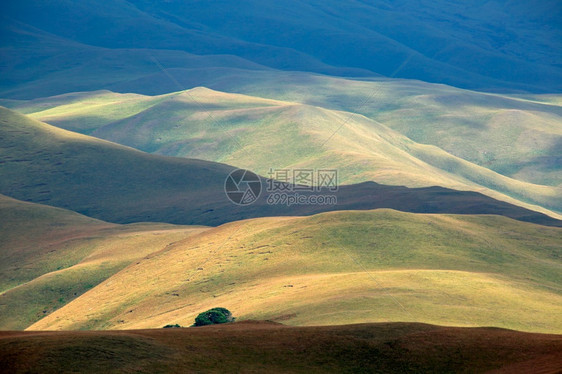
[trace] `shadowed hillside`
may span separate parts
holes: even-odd
[[[106,1],[102,6],[91,0],[70,4],[64,1],[23,1],[2,3],[4,31],[3,54],[26,60],[38,55],[46,56],[42,68],[36,65],[31,71],[44,70],[47,76],[13,74],[25,71],[26,65],[8,65],[2,78],[3,86],[16,87],[33,82],[27,90],[18,90],[20,95],[34,95],[32,87],[40,88],[49,78],[73,75],[91,81],[88,90],[104,88],[92,80],[96,75],[107,76],[112,72],[114,82],[126,80],[127,50],[166,50],[204,55],[230,55],[273,68],[352,76],[394,76],[480,89],[559,92],[562,79],[559,55],[561,35],[560,22],[561,8],[556,0],[544,1],[537,6],[524,0],[510,1],[497,0],[467,4],[462,2],[401,0],[397,2],[379,1],[304,1],[288,0],[282,3],[270,0],[216,1],[212,3],[205,2],[125,0]],[[109,49],[116,52],[95,55],[101,60],[112,60],[111,64],[101,64],[101,68],[91,72],[83,68],[90,63],[82,56],[65,52],[67,47],[76,47],[78,43]],[[59,42],[30,44],[29,31]],[[148,72],[143,68],[130,71],[146,76]],[[147,56],[136,68],[150,62]],[[176,68],[190,65],[174,63]]]
[[[11,104],[16,109],[34,118],[56,126],[109,140],[147,152],[170,156],[197,158],[235,165],[266,175],[271,168],[338,168],[341,185],[367,181],[412,187],[439,186],[463,190],[472,190],[533,209],[536,205],[557,212],[562,212],[562,173],[560,169],[558,145],[562,143],[562,133],[559,124],[562,119],[562,108],[549,102],[478,93],[416,82],[358,82],[325,77],[317,77],[304,85],[294,81],[270,85],[282,91],[260,92],[270,96],[278,95],[296,101],[283,101],[219,92],[200,87],[195,89],[154,97],[106,92],[77,93]],[[378,95],[360,110],[370,117],[324,107],[352,107],[373,92]],[[311,93],[301,98],[297,93],[306,89]],[[262,81],[257,86],[267,90],[268,84]],[[308,105],[315,101],[319,106]]]
[[[0,122],[0,193],[19,199],[65,208],[96,218],[119,223],[142,222],[163,222],[183,224],[214,225],[245,218],[286,215],[308,215],[330,210],[390,208],[406,211],[431,213],[498,214],[526,221],[549,225],[561,225],[560,221],[545,215],[490,198],[475,192],[465,192],[436,187],[413,189],[397,186],[388,186],[371,183],[343,186],[334,194],[337,198],[337,205],[271,205],[267,203],[267,193],[262,193],[258,201],[248,206],[238,206],[231,203],[223,191],[227,175],[235,168],[227,165],[193,159],[175,158],[147,154],[130,148],[64,130],[36,121],[4,108],[0,108],[1,117]]]
[[[150,373],[159,372],[182,373],[195,371],[213,373],[236,372],[276,373],[349,373],[444,372],[487,372],[508,373],[525,372],[556,373],[562,369],[558,358],[562,353],[562,339],[560,335],[544,335],[489,328],[467,329],[405,323],[310,327],[290,327],[264,322],[247,322],[226,325],[186,329],[140,330],[114,332],[0,332],[0,367],[14,373],[24,373],[30,370],[44,372],[131,372]]]

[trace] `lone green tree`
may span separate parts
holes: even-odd
[[[231,312],[228,309],[220,307],[216,307],[199,314],[195,319],[195,323],[194,326],[200,326],[233,322],[235,318],[233,317]]]

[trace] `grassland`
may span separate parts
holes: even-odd
[[[290,327],[272,323],[253,321],[233,324],[186,329],[173,329],[89,332],[0,332],[0,368],[9,369],[13,374],[32,371],[47,372],[137,372],[144,373],[165,372],[174,373],[197,372],[220,373],[228,372],[277,373],[364,373],[429,372],[485,372],[504,373],[527,372],[554,373],[562,369],[558,358],[562,352],[561,335],[532,334],[491,328],[457,328],[405,323],[310,327]]]
[[[468,326],[493,325],[529,331],[560,332],[560,228],[521,223],[501,217],[418,215],[388,211],[331,213],[303,218],[277,217],[235,222],[190,237],[194,230],[157,225],[116,226],[45,206],[38,209],[29,204],[3,198],[4,224],[17,226],[5,228],[8,246],[2,289],[4,328],[22,328],[45,329],[110,329],[160,327],[169,323],[190,324],[197,312],[218,305],[226,306],[242,319],[270,319],[298,325],[391,321],[411,321]],[[156,220],[183,223],[229,221],[258,216],[318,213],[319,206],[271,207],[261,201],[247,208],[235,207],[224,197],[223,182],[232,167],[217,163],[147,154],[127,147],[57,128],[1,108],[2,154],[0,166],[2,192],[25,199],[68,208],[97,217],[129,222]],[[366,209],[377,205],[421,212],[431,209],[437,212],[518,214],[518,218],[539,219],[538,215],[473,193],[452,191],[441,188],[411,189],[367,183],[342,187],[338,193],[339,205],[328,209]],[[265,109],[278,105],[266,99],[260,103]]]
[[[562,141],[561,107],[548,102],[465,91],[449,87],[406,81],[361,82],[325,77],[310,77],[300,84],[297,78],[286,82],[278,82],[275,74],[267,73],[263,82],[256,79],[257,87],[247,84],[236,89],[287,101],[224,93],[201,88],[153,97],[109,92],[80,93],[10,104],[16,109],[34,118],[70,130],[88,134],[156,154],[204,159],[244,167],[265,175],[273,168],[338,168],[341,183],[355,183],[372,180],[379,183],[417,187],[437,185],[455,189],[477,191],[499,199],[557,216],[562,210],[561,173],[557,150]]]
[[[383,207],[407,211],[431,213],[499,214],[530,222],[559,226],[562,221],[475,193],[435,188],[410,189],[396,186],[385,186],[372,183],[343,186],[336,193],[338,205],[271,205],[267,203],[267,193],[263,194],[257,202],[248,206],[237,206],[231,203],[224,192],[224,182],[227,176],[235,168],[227,165],[194,159],[168,157],[149,154],[113,143],[61,129],[29,118],[16,112],[0,107],[0,192],[8,196],[72,210],[88,216],[116,223],[147,222],[162,222],[195,225],[215,225],[246,218],[269,216],[308,215],[328,210],[371,209]]]
[[[233,167],[202,161],[154,156],[108,142],[59,129],[25,117],[5,109],[1,109],[2,148],[0,168],[2,193],[23,200],[29,200],[70,209],[86,215],[119,222],[178,222],[189,223],[194,217],[202,215],[201,204],[205,202],[211,205],[220,199],[223,205],[228,204],[223,188],[224,180]],[[191,218],[183,215],[186,210],[190,210]],[[182,205],[183,210],[177,208]]]
[[[562,332],[560,274],[561,229],[522,223],[501,217],[431,215],[404,213],[388,210],[365,212],[335,212],[300,218],[264,218],[230,223],[178,242],[131,265],[87,293],[31,326],[30,330],[87,329],[128,329],[161,327],[169,323],[189,326],[198,312],[216,306],[228,307],[238,319],[267,319],[293,325],[311,325],[407,321],[460,326],[494,326],[528,331],[558,333]]]
[[[556,166],[560,137],[560,125],[562,114],[559,95],[523,95],[493,94],[411,80],[384,79],[356,80],[332,77],[312,76],[301,73],[287,73],[257,72],[255,78],[248,74],[230,80],[224,79],[210,83],[209,87],[229,92],[238,92],[261,97],[272,98],[358,114],[379,122],[418,143],[436,146],[450,154],[509,177],[533,183],[555,186],[560,184],[560,172]]]
[[[205,227],[191,227],[162,224],[149,224],[115,225],[93,219],[62,209],[19,201],[0,195],[0,231],[1,235],[0,248],[0,329],[23,329],[91,289],[131,263],[174,242],[205,230]]]
[[[496,326],[528,331],[561,332],[560,308],[562,297],[560,270],[561,229],[520,222],[502,217],[411,214],[389,210],[334,212],[306,217],[272,217],[233,222],[216,228],[147,224],[116,225],[93,219],[62,209],[16,200],[0,195],[0,232],[2,236],[0,270],[0,329],[113,329],[154,328],[175,322],[187,327],[201,310],[220,305],[229,307],[239,319],[267,319],[293,325],[339,324],[406,321],[465,326]]]
[[[130,1],[82,2],[22,0],[0,4],[0,106],[0,131],[0,195],[0,223],[0,329],[30,331],[0,331],[0,372],[354,372],[561,372],[562,336],[562,328],[562,174],[562,85],[560,7],[556,0],[530,5],[525,0],[487,1],[471,5],[451,1],[352,2],[291,0],[281,3],[270,0],[233,2]],[[235,167],[252,169],[265,177],[271,168],[339,169],[338,205],[270,206],[263,195],[249,207],[231,205],[224,193],[224,179]],[[190,325],[199,312],[218,305],[230,309],[240,323],[196,329],[159,329],[166,324]],[[488,93],[460,89],[445,84],[484,90]]]

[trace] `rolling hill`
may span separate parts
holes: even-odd
[[[197,313],[216,306],[227,307],[239,320],[266,319],[293,325],[310,325],[405,321],[460,326],[494,326],[526,331],[561,333],[562,296],[560,268],[561,228],[549,228],[500,217],[411,214],[389,210],[333,212],[306,217],[262,218],[229,223],[173,244],[134,263],[76,299],[32,325],[28,330],[126,329],[155,328],[170,324],[191,325]]]
[[[101,89],[122,89],[126,92],[164,93],[178,90],[176,84],[165,76],[159,67],[158,63],[170,68],[190,69],[189,77],[198,81],[216,70],[243,71],[253,72],[270,69],[237,56],[217,55],[201,56],[182,51],[155,49],[137,49],[133,48],[115,49],[90,46],[48,33],[31,26],[2,18],[5,22],[0,22],[0,64],[0,98],[22,99],[35,98],[78,91],[87,91]],[[140,81],[149,79],[149,83]]]
[[[456,328],[404,323],[389,323],[343,326],[293,327],[255,321],[190,329],[175,329],[90,332],[0,332],[0,368],[9,368],[12,373],[24,373],[33,370],[44,372],[64,372],[79,371],[83,373],[114,372],[128,372],[151,373],[158,372],[181,373],[196,371],[213,373],[236,372],[275,373],[395,373],[399,370],[405,372],[482,372],[505,373],[527,372],[554,373],[562,368],[559,358],[562,348],[561,335],[532,334],[491,328]]]
[[[230,372],[299,373],[423,372],[558,373],[562,371],[562,9],[560,1],[488,0],[466,2],[455,0],[241,0],[237,1],[151,0],[20,0],[0,2],[0,372]],[[237,322],[189,329],[198,314],[214,307],[229,308]]]
[[[127,147],[60,129],[32,119],[4,108],[0,108],[0,193],[18,199],[69,209],[88,216],[116,223],[147,222],[161,222],[196,225],[216,225],[241,219],[268,216],[307,215],[332,210],[388,208],[406,211],[430,213],[499,214],[525,221],[557,226],[561,225],[561,221],[543,214],[493,199],[475,192],[454,190],[438,187],[414,188],[381,185],[373,182],[342,186],[334,194],[338,203],[333,205],[305,205],[270,204],[264,192],[253,205],[241,206],[231,204],[224,191],[226,176],[236,168],[227,165],[194,159],[178,158],[147,154]],[[262,179],[262,187],[267,183]]]
[[[440,185],[448,188],[476,191],[533,209],[538,206],[557,213],[562,212],[562,174],[559,151],[562,140],[562,107],[549,102],[473,92],[409,81],[361,82],[324,77],[318,77],[306,84],[290,81],[279,86],[270,81],[263,82],[254,91],[266,96],[281,96],[290,102],[214,91],[202,88],[157,96],[147,96],[106,92],[77,93],[9,104],[13,108],[34,118],[66,129],[91,135],[156,154],[212,160],[251,169],[265,176],[273,168],[338,168],[340,183],[355,183],[367,181],[412,187]],[[360,97],[369,97],[370,91],[378,96],[360,109],[366,116],[325,107],[351,108]],[[267,87],[278,87],[278,91],[266,92]]]
[[[65,210],[43,205],[19,201],[0,195],[0,329],[23,329],[74,299],[133,262],[174,242],[205,230],[205,227],[186,227],[163,224],[143,224],[119,225],[106,223]]]
[[[561,185],[559,154],[562,118],[561,95],[522,95],[490,94],[412,80],[384,79],[358,80],[297,73],[278,73],[266,71],[251,74],[235,73],[220,75],[209,83],[209,87],[219,90],[297,103],[334,110],[358,114],[381,123],[418,143],[434,145],[452,155],[512,178],[527,182],[552,186]],[[172,76],[181,82],[182,77],[187,75],[184,71],[171,69]],[[44,98],[47,104],[52,99]]]
[[[398,2],[332,1],[292,0],[284,2],[246,0],[233,3],[225,0],[213,3],[176,1],[114,0],[105,2],[103,7],[91,0],[72,4],[62,1],[25,1],[2,3],[3,54],[27,61],[33,60],[32,56],[43,55],[42,68],[36,61],[31,75],[20,74],[30,67],[25,64],[8,65],[1,79],[12,95],[36,96],[47,82],[61,94],[69,91],[52,77],[81,77],[88,91],[106,88],[107,80],[94,81],[97,76],[106,77],[113,73],[114,83],[126,81],[127,75],[141,73],[137,78],[147,75],[146,68],[127,70],[128,52],[164,50],[202,55],[228,55],[275,69],[305,71],[342,76],[394,76],[485,90],[523,90],[533,92],[559,92],[562,79],[559,54],[561,35],[560,22],[561,8],[556,0],[544,1],[536,7],[523,0],[511,1],[495,0],[470,4],[445,1],[423,1],[403,0]],[[115,52],[95,54],[103,63],[93,65],[82,55],[66,51],[68,46],[75,48],[79,44]],[[30,32],[50,40],[57,39],[56,43],[45,44],[33,42],[28,38]],[[133,64],[137,68],[152,62],[146,52],[141,61]],[[85,67],[90,64],[97,69],[90,71]],[[174,67],[189,67],[177,62]],[[39,69],[48,74],[37,75]]]
[[[2,108],[2,161],[0,168],[2,193],[16,198],[70,209],[89,216],[111,221],[129,222],[158,221],[162,222],[189,221],[190,217],[182,216],[188,210],[192,216],[200,215],[202,206],[206,201],[212,206],[219,197],[223,204],[229,204],[224,193],[218,194],[223,190],[224,180],[233,167],[209,162],[149,155],[126,147],[63,130],[30,119]]]

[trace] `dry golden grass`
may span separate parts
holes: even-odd
[[[33,325],[29,329],[110,329],[153,328],[171,324],[190,325],[199,312],[215,306],[227,307],[240,319],[268,319],[296,325],[334,324],[386,321],[411,321],[466,326],[490,325],[529,331],[562,332],[562,299],[560,285],[560,228],[548,228],[497,217],[471,216],[419,215],[383,210],[364,212],[336,212],[301,218],[266,218],[230,223],[188,238],[133,264],[77,299]]]
[[[0,232],[2,236],[0,258],[0,329],[22,329],[78,297],[125,267],[149,254],[162,249],[175,242],[208,229],[204,227],[175,226],[164,224],[145,224],[115,225],[93,219],[62,209],[19,201],[0,195]]]

